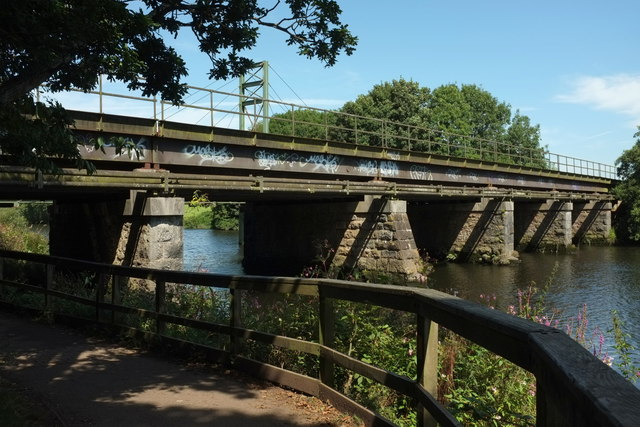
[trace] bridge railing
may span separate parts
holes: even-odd
[[[84,321],[95,322],[152,338],[161,343],[190,351],[196,348],[206,352],[213,360],[227,363],[270,380],[319,397],[360,416],[367,425],[391,425],[388,420],[357,403],[340,392],[334,383],[337,368],[361,375],[417,402],[418,425],[458,425],[455,418],[436,400],[438,327],[444,327],[509,360],[536,376],[536,425],[541,426],[581,425],[586,426],[633,426],[640,417],[640,391],[561,331],[547,327],[433,290],[332,280],[218,275],[115,266],[49,256],[0,251],[0,300],[3,305],[25,304],[34,310],[42,310],[51,315],[69,318],[70,306],[85,308]],[[394,309],[414,317],[417,370],[412,378],[380,368],[340,350],[335,341],[337,320],[335,304],[341,300]],[[315,301],[308,304],[317,329],[314,339],[304,340],[300,331],[294,336],[267,330],[265,324],[258,324],[257,329],[248,324],[246,316],[268,309],[250,301],[255,294],[270,296],[281,294],[307,296]],[[246,352],[251,343],[292,350],[316,359],[317,379],[249,358]],[[187,314],[188,301],[178,297],[174,290],[180,286],[186,287],[193,293],[209,292],[208,298],[227,296],[223,323],[204,318],[201,306]],[[176,339],[169,331],[177,329],[200,334],[206,345]],[[132,291],[125,284],[135,282],[147,297],[126,298]],[[227,336],[222,344],[213,336]],[[69,280],[72,271],[76,280]]]
[[[433,154],[548,170],[587,176],[616,179],[617,173],[615,166],[549,152],[541,147],[529,147],[433,129],[402,123],[278,101],[204,88],[189,86],[184,104],[177,105],[158,99],[119,93],[105,89],[101,79],[98,91],[88,91],[86,95],[98,95],[98,102],[92,106],[82,102],[82,109],[103,113],[138,116],[163,121],[173,121],[217,127],[238,128],[240,123],[248,123],[250,131],[262,131],[266,128],[272,133],[295,138],[310,138],[382,147],[392,150],[403,150],[424,152]],[[261,108],[268,103],[269,109]],[[263,114],[266,109],[270,115]],[[136,105],[127,102],[132,100]]]

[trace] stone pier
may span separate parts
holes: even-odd
[[[415,240],[419,248],[426,250],[430,256],[465,262],[507,263],[516,259],[517,255],[514,251],[514,202],[495,199],[483,199],[475,202],[460,201],[434,202],[409,205],[408,211]]]
[[[161,197],[149,196],[142,192],[131,192],[131,197],[127,200],[118,199],[84,202],[66,201],[56,201],[52,207],[50,217],[50,254],[55,255],[121,265],[138,266],[163,269],[181,269],[183,260],[183,221],[184,199],[173,197]]]
[[[323,269],[341,269],[348,272],[357,269],[365,273],[382,274],[402,280],[414,280],[419,278],[423,265],[414,242],[406,210],[406,202],[367,197],[362,201],[345,201],[270,203],[247,203],[245,207],[244,236],[244,267],[249,274],[300,274],[303,268],[316,263]]]
[[[347,228],[341,240],[333,260],[333,266],[350,270],[357,269],[361,271],[378,273],[413,280],[419,279],[423,269],[422,262],[415,243],[410,223],[407,214],[407,201],[379,199],[368,197],[363,201],[357,204]]]
[[[612,203],[605,201],[586,201],[582,202],[573,202],[572,220],[573,244],[577,245],[582,244],[611,244],[611,221]]]
[[[515,241],[516,249],[522,251],[538,251],[543,252],[550,251],[554,252],[563,251],[571,247],[573,234],[572,229],[572,214],[573,206],[571,202],[549,200],[544,202],[517,202],[515,206]]]

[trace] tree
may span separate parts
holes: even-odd
[[[348,102],[340,109],[340,113],[371,118],[367,120],[344,116],[338,117],[338,127],[342,128],[338,135],[340,139],[356,141],[358,143],[368,145],[386,145],[393,148],[410,148],[410,138],[411,126],[419,126],[424,125],[424,116],[427,110],[430,97],[430,89],[421,87],[417,82],[405,80],[401,79],[375,85],[367,94],[358,96],[356,100]],[[395,135],[387,140],[382,140],[380,134]],[[398,122],[409,126],[397,126]],[[355,129],[359,129],[357,136]]]
[[[74,89],[89,90],[96,87],[100,73],[109,79],[125,81],[129,89],[140,89],[145,96],[160,94],[163,99],[179,103],[187,89],[181,80],[187,75],[186,64],[176,51],[164,42],[166,36],[176,36],[183,30],[191,30],[198,41],[200,50],[209,56],[211,62],[210,77],[220,79],[240,75],[253,65],[253,61],[242,55],[256,44],[261,28],[271,28],[287,35],[287,44],[297,47],[299,55],[317,58],[328,66],[333,65],[341,53],[352,54],[358,40],[340,20],[341,10],[335,0],[276,0],[268,7],[256,0],[22,0],[3,4],[0,13],[0,97],[0,149],[17,160],[40,168],[53,166],[52,162],[38,159],[57,155],[66,159],[80,160],[71,133],[58,130],[56,139],[50,137],[46,143],[34,141],[31,130],[27,139],[21,133],[25,127],[8,126],[9,120],[20,115],[35,115],[43,128],[61,128],[69,123],[60,104],[35,103],[29,95],[30,91],[45,83],[52,92]]]
[[[512,154],[512,159],[514,163],[532,167],[544,168],[548,167],[545,157],[545,148],[540,146],[540,125],[532,126],[529,117],[521,115],[518,110],[516,113],[512,119],[504,137],[505,142],[510,146],[515,147],[513,152],[508,154]]]
[[[269,132],[274,134],[297,137],[320,139],[327,139],[328,133],[333,131],[335,123],[335,114],[329,111],[325,111],[308,109],[298,109],[291,111],[272,115],[269,124]],[[262,131],[262,123],[258,123],[257,131]]]
[[[613,193],[623,202],[617,211],[615,228],[617,238],[622,241],[627,241],[640,242],[640,125],[637,132],[634,135],[636,141],[633,147],[624,151],[620,157],[616,160],[617,171],[620,180],[614,188]]]
[[[339,112],[355,115],[338,117],[339,139],[367,145],[378,145],[393,148],[432,152],[455,156],[513,163],[544,168],[544,151],[540,147],[540,130],[538,125],[532,126],[528,117],[516,112],[512,119],[510,104],[499,101],[488,92],[475,85],[463,85],[447,84],[432,90],[421,86],[416,82],[401,79],[376,85],[366,94],[360,96],[354,101],[346,103]],[[373,118],[366,119],[359,116]]]

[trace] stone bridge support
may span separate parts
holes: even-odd
[[[544,202],[515,202],[515,241],[516,249],[522,251],[562,251],[572,246],[572,214],[573,206],[571,202],[549,200]]]
[[[158,197],[148,196],[143,192],[132,192],[129,200],[75,201],[56,201],[52,207],[50,218],[50,254],[55,255],[115,264],[165,269],[181,270],[183,259],[183,221],[184,199],[172,197]]]
[[[246,203],[244,217],[244,268],[250,274],[282,274],[299,275],[307,265],[318,263],[322,269],[338,268],[350,272],[356,269],[366,273],[390,276],[396,280],[419,280],[423,264],[419,256],[407,216],[405,201],[367,197],[362,201],[291,202],[287,203]]]
[[[611,243],[611,239],[610,235],[611,229],[611,223],[612,203],[605,201],[586,201],[582,202],[573,202],[572,218],[573,222],[572,228],[573,234],[573,244],[577,245],[585,243],[588,244],[607,244]]]
[[[432,256],[465,262],[469,261],[474,262],[506,263],[518,256],[514,251],[514,202],[495,199],[484,199],[480,201],[466,202],[434,202],[410,205],[408,211],[415,239],[419,248],[424,249]]]

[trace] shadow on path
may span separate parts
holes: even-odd
[[[253,384],[221,373],[199,372],[150,354],[137,352],[96,338],[88,338],[71,329],[38,323],[0,311],[0,374],[41,396],[66,425],[73,426],[212,426],[331,426],[311,413],[306,413],[286,398],[287,392],[274,386]]]

